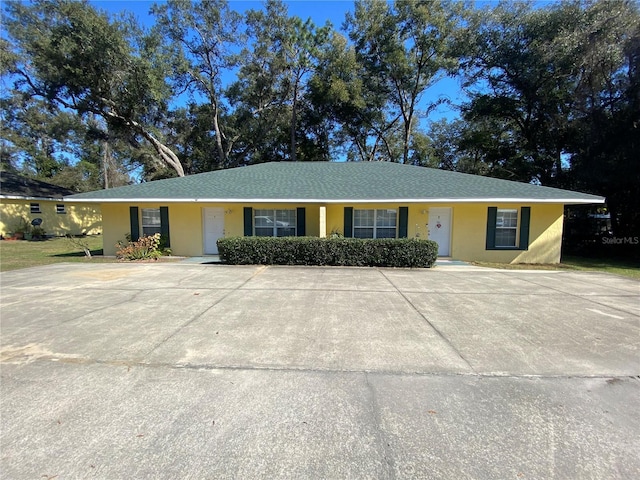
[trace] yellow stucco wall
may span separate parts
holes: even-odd
[[[466,204],[454,206],[452,222],[452,249],[451,256],[457,259],[471,261],[481,261],[501,263],[556,263],[560,262],[564,205],[552,204],[538,204],[531,205],[531,214],[528,250],[486,250],[487,211],[489,206],[508,209],[520,209],[521,204]]]
[[[400,206],[408,206],[408,238],[428,238],[429,207],[448,207],[452,208],[451,245],[451,257],[459,260],[504,263],[556,263],[560,262],[564,206],[560,204],[544,204],[524,205],[531,207],[529,249],[525,251],[517,250],[486,250],[486,237],[488,206],[501,208],[520,209],[521,204],[493,204],[481,203],[459,204],[397,204],[382,203],[378,204],[336,204],[327,206],[327,234],[334,230],[343,234],[344,207],[377,209],[396,208]]]
[[[512,250],[486,250],[486,227],[488,206],[520,209],[521,204],[404,204],[380,203],[376,204],[326,204],[326,232],[329,237],[332,231],[343,233],[344,207],[375,209],[396,209],[400,206],[408,206],[408,237],[428,238],[429,207],[448,207],[452,208],[451,243],[451,257],[468,261],[483,261],[503,263],[556,263],[560,261],[560,256],[563,220],[563,204],[532,204],[530,228],[528,251]],[[168,205],[171,242],[171,249],[175,255],[198,256],[203,254],[203,207],[222,207],[225,212],[225,236],[242,236],[244,232],[244,206],[263,209],[288,209],[300,207],[306,207],[306,235],[319,237],[320,227],[320,204],[255,204],[175,203],[164,204],[152,203],[134,204],[140,208],[157,208]],[[115,244],[124,238],[130,231],[129,208],[132,204],[114,204],[104,203],[102,207],[104,230],[104,255],[115,255]]]
[[[171,250],[175,255],[186,256],[198,256],[204,253],[203,212],[204,208],[218,207],[224,210],[225,225],[224,232],[225,236],[242,236],[244,232],[244,206],[263,209],[290,209],[300,207],[306,207],[306,233],[310,236],[319,236],[319,205],[303,204],[297,205],[272,203],[256,205],[208,203],[138,203],[134,204],[106,203],[102,206],[104,229],[104,255],[115,255],[117,241],[124,241],[126,234],[130,233],[130,206],[136,206],[140,208],[157,208],[168,205],[170,232]]]
[[[35,218],[43,219],[42,226],[47,235],[60,236],[69,234],[73,235],[88,234],[98,234],[102,232],[102,216],[99,204],[86,204],[48,200],[34,200],[0,199],[0,232],[4,235],[14,231],[21,218],[30,223]],[[40,203],[40,213],[30,213],[30,203]],[[64,204],[66,213],[58,214],[55,207],[59,204]]]

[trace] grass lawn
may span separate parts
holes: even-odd
[[[115,258],[92,257],[91,259],[86,258],[81,247],[73,245],[68,238],[53,238],[42,241],[26,241],[20,240],[14,241],[4,240],[0,241],[0,271],[5,271],[64,262],[82,262],[101,263],[116,262]],[[82,238],[88,245],[92,255],[102,255],[102,236],[88,236]]]
[[[502,264],[483,262],[474,262],[475,265],[494,268],[515,269],[557,270],[596,271],[615,274],[631,278],[640,280],[640,263],[636,260],[588,258],[573,256],[563,256],[560,264],[556,265],[516,264]]]

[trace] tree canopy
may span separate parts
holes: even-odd
[[[284,0],[268,0],[259,8],[239,12],[226,0],[171,0],[149,6],[154,23],[142,26],[131,14],[108,14],[86,0],[3,1],[3,35],[0,39],[1,111],[0,166],[79,190],[113,186],[268,161],[389,161],[422,165],[586,191],[606,196],[618,234],[638,233],[640,226],[640,198],[635,192],[640,181],[640,12],[633,0],[568,0],[546,3],[502,2],[477,8],[455,0],[356,0],[341,28],[290,15]],[[445,77],[458,81],[462,94],[458,100],[434,95],[434,87]],[[436,119],[433,111],[445,101],[460,115]]]

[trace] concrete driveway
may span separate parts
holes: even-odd
[[[4,479],[256,478],[383,479],[418,478],[450,479],[637,478],[640,474],[640,292],[639,282],[605,274],[544,271],[502,271],[468,267],[440,267],[430,270],[155,264],[62,264],[1,274],[1,422],[0,471]]]

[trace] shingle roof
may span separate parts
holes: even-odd
[[[0,197],[19,198],[47,199],[62,200],[63,197],[74,194],[72,190],[45,182],[33,179],[9,172],[4,171],[0,171]]]
[[[593,195],[480,176],[429,168],[382,162],[350,162],[346,163],[328,162],[273,162],[139,184],[73,195],[68,199],[107,202],[154,201],[176,202],[180,201],[285,202],[322,202],[326,203],[399,201],[408,202],[423,202],[446,201],[457,202],[490,201],[518,201],[564,203],[602,203],[605,199]]]

